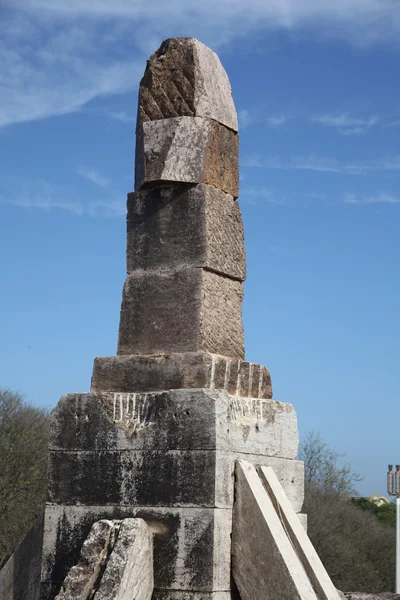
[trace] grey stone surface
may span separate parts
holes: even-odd
[[[49,482],[48,497],[51,502],[67,504],[109,504],[149,506],[231,508],[233,503],[234,469],[236,458],[243,458],[257,465],[273,466],[295,510],[300,512],[303,502],[303,482],[304,478],[303,463],[299,461],[241,453],[233,453],[210,450],[140,451],[97,451],[92,452],[51,451],[49,455]]]
[[[221,592],[200,592],[180,591],[160,590],[156,590],[153,595],[152,600],[240,600],[239,596],[229,591]]]
[[[234,454],[235,452],[281,458],[293,459],[297,456],[298,446],[297,418],[292,405],[272,400],[260,400],[232,397],[218,390],[177,390],[169,392],[148,394],[70,394],[63,396],[51,416],[50,450],[72,452],[132,450],[160,452],[182,450],[208,451],[217,450]]]
[[[153,567],[153,534],[150,529],[142,519],[124,519],[120,525],[117,537],[103,575],[93,600],[151,600],[154,586]]]
[[[232,571],[242,600],[253,600],[258,599],[271,600],[317,600],[317,596],[313,590],[299,559],[286,534],[274,507],[253,466],[244,461],[238,461],[236,472],[236,495],[233,519],[232,546]]]
[[[242,281],[244,280],[246,270],[243,225],[238,202],[231,196],[212,186],[200,184],[196,185],[177,184],[128,194],[127,209],[127,268],[128,274],[137,269],[167,269],[191,267],[203,267]]]
[[[390,593],[373,593],[351,592],[345,592],[344,597],[348,600],[400,600],[400,594]]]
[[[153,571],[152,532],[142,519],[128,519],[121,520],[101,520],[94,523],[82,546],[78,563],[70,569],[55,600],[133,600],[151,600],[153,589]]]
[[[199,268],[188,268],[179,270],[137,271],[127,276],[123,292],[119,333],[118,355],[136,354],[141,355],[204,351],[234,358],[244,359],[244,338],[242,316],[243,283]]]
[[[182,509],[111,505],[101,506],[68,506],[48,504],[46,508],[42,578],[42,600],[51,600],[58,591],[69,569],[78,562],[80,549],[94,522],[104,519],[142,518],[147,524],[154,534],[154,592],[157,598],[168,597],[167,593],[178,592],[188,593],[227,592],[230,588],[230,562],[232,515],[232,510],[199,508]]]
[[[304,513],[298,513],[297,516],[304,530],[307,532],[308,520],[308,515]]]
[[[211,119],[186,116],[145,122],[138,127],[136,137],[135,182],[135,191],[149,185],[153,187],[164,182],[203,183],[211,185],[237,198],[239,193],[239,169],[238,165],[239,139],[237,134]]]
[[[101,520],[93,524],[88,536],[84,541],[80,553],[79,561],[69,571],[55,600],[88,600],[94,596],[94,592],[97,588],[100,582],[116,540],[120,526],[120,521],[106,520]]]
[[[0,571],[0,600],[38,600],[40,592],[41,558],[41,552],[43,536],[43,516],[41,516],[36,523],[16,549],[14,553]]]
[[[161,355],[124,355],[109,357],[99,357],[95,359],[91,387],[92,392],[146,393],[178,389],[206,388],[211,389],[224,390],[233,395],[240,397],[271,399],[273,394],[270,372],[263,366],[238,359],[233,359],[205,352],[186,352]]]
[[[172,38],[163,42],[161,46],[150,58],[143,78],[140,84],[139,99],[139,118],[143,121],[166,118],[185,115],[190,116],[209,117],[237,132],[238,127],[236,111],[233,103],[230,83],[227,75],[217,55],[209,48],[194,38]]]
[[[296,553],[319,600],[340,600],[338,593],[297,516],[274,471],[273,468],[264,466],[259,469],[259,473],[261,480],[276,511],[283,524],[285,532],[296,552]]]

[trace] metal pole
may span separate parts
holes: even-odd
[[[396,497],[396,590],[396,594],[400,594],[400,497]]]

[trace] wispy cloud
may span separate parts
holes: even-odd
[[[269,127],[274,128],[279,127],[287,123],[290,118],[289,116],[279,115],[275,116],[271,116],[266,119],[266,123]]]
[[[81,198],[72,199],[68,197],[64,189],[50,182],[40,178],[34,179],[29,178],[24,180],[18,177],[0,175],[0,204],[16,206],[29,210],[42,210],[46,211],[55,210],[60,210],[69,212],[78,216],[86,215],[94,217],[98,216],[105,217],[123,217],[126,213],[125,202],[120,200],[116,194],[104,199],[97,198],[88,200]]]
[[[349,193],[345,195],[344,202],[348,204],[365,204],[369,205],[376,204],[400,204],[400,196],[396,196],[383,192],[375,195],[368,196],[355,194],[356,193]]]
[[[257,120],[253,114],[251,114],[249,110],[245,109],[242,109],[238,110],[238,120],[240,129],[245,129],[250,125],[256,120]]]
[[[397,41],[400,33],[400,11],[398,3],[392,0],[337,0],[331,3],[318,0],[272,0],[265,2],[258,0],[221,0],[217,3],[212,0],[186,0],[183,6],[182,0],[156,0],[152,2],[125,0],[92,0],[86,3],[79,0],[2,0],[2,39],[0,43],[0,84],[2,91],[0,114],[0,126],[70,113],[78,110],[95,98],[132,91],[136,87],[144,68],[144,60],[159,44],[161,40],[172,35],[194,35],[216,49],[258,31],[275,30],[307,30],[308,34],[321,37],[321,30],[351,43],[364,45],[379,42]],[[353,125],[354,132],[364,125]],[[121,112],[120,119],[127,118]],[[345,127],[348,133],[352,127]]]
[[[117,112],[109,111],[105,111],[105,114],[110,118],[114,120],[120,121],[121,123],[128,124],[135,123],[136,121],[136,115],[130,114],[127,113],[123,111]]]
[[[257,110],[239,109],[238,114],[239,125],[241,129],[245,129],[251,125],[257,124],[258,125],[262,124],[266,125],[271,128],[276,128],[281,126],[285,124],[291,117],[283,115],[273,115],[266,117],[260,114],[261,111]]]
[[[77,169],[77,173],[100,187],[105,189],[109,189],[110,181],[97,172],[94,168],[89,167],[80,167]]]
[[[361,135],[366,133],[375,125],[380,121],[380,116],[375,115],[365,118],[355,118],[346,113],[335,115],[322,115],[310,117],[311,121],[320,125],[333,128],[343,135]]]
[[[357,161],[346,163],[339,161],[335,158],[313,154],[305,156],[296,156],[285,159],[271,156],[265,157],[261,157],[258,155],[250,155],[244,158],[241,162],[242,167],[289,170],[306,170],[335,173],[341,173],[351,175],[366,175],[371,172],[378,171],[391,171],[395,172],[400,170],[400,156],[388,156],[381,159],[366,161]]]
[[[266,188],[258,187],[243,187],[241,190],[240,196],[242,200],[246,200],[250,204],[258,205],[258,200],[262,200],[268,203],[281,205],[284,204],[284,201],[276,196],[272,191]]]

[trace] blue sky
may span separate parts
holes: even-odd
[[[245,227],[248,268],[244,312],[247,358],[271,369],[275,398],[295,404],[301,433],[315,429],[366,478],[358,487],[362,495],[385,491],[386,464],[400,462],[398,434],[400,379],[399,369],[400,159],[399,57],[400,5],[392,0],[270,0],[171,1],[93,0],[88,4],[74,0],[3,0],[0,10],[2,33],[0,41],[0,249],[2,264],[0,386],[18,390],[36,405],[54,407],[62,393],[89,390],[93,357],[115,354],[122,287],[125,275],[125,198],[133,188],[134,134],[138,85],[148,56],[169,36],[195,36],[218,52],[230,78],[240,122],[241,146],[241,205]]]

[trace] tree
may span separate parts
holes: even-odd
[[[352,496],[356,495],[355,484],[363,478],[352,469],[349,464],[341,465],[339,460],[344,457],[328,447],[318,432],[311,432],[306,435],[300,447],[299,458],[305,462],[305,498],[303,510],[308,516],[308,534],[323,563],[337,588],[346,591],[374,592],[393,591],[394,587],[395,559],[395,529],[391,524],[383,523],[372,510],[364,510],[366,502],[355,502]]]
[[[307,433],[299,449],[299,459],[304,462],[305,470],[305,481],[311,484],[315,484],[324,489],[326,493],[347,496],[357,495],[355,488],[355,484],[364,478],[353,470],[349,464],[339,465],[339,460],[344,456],[329,448],[326,442],[324,442],[318,432],[312,431]]]
[[[0,388],[0,568],[12,553],[17,545],[31,528],[43,508],[46,493],[47,453],[49,425],[49,416],[46,410],[36,408],[26,403],[21,395],[6,389]]]

